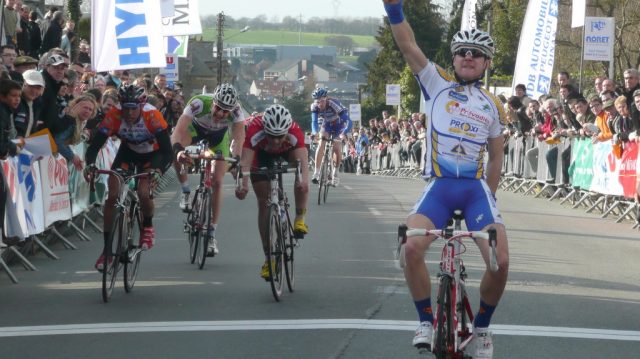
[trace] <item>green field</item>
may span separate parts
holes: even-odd
[[[225,29],[225,43],[248,44],[294,45],[298,44],[320,46],[327,45],[324,40],[327,36],[334,36],[337,34],[311,33],[302,32],[299,38],[299,32],[263,30],[250,30],[243,33],[239,33],[239,29]],[[377,43],[373,36],[350,35],[344,35],[352,38],[357,47],[374,47]],[[214,41],[216,36],[215,29],[209,28],[203,30],[203,40],[208,41]]]

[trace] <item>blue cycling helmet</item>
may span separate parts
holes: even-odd
[[[327,96],[328,93],[326,89],[321,87],[316,89],[312,92],[312,95],[313,99],[319,99],[319,98]]]

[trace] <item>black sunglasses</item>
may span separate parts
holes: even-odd
[[[457,56],[465,57],[470,54],[472,58],[476,58],[485,57],[486,59],[486,55],[480,50],[473,48],[461,48],[454,52],[454,55],[459,55]]]

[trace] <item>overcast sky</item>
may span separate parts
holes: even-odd
[[[234,18],[248,17],[253,18],[259,15],[266,15],[268,21],[276,18],[280,20],[285,16],[289,16],[298,17],[301,13],[303,22],[312,17],[332,17],[336,15],[339,17],[349,17],[353,18],[370,17],[380,18],[385,14],[382,2],[381,0],[260,0],[199,0],[200,13],[203,15],[216,14],[222,11],[226,14]]]

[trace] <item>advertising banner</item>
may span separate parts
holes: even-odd
[[[157,0],[92,0],[91,34],[92,68],[97,71],[107,71],[117,69],[155,68],[165,67],[164,39],[162,35],[162,20]]]
[[[187,35],[197,35],[202,34],[202,30],[199,11],[198,0],[174,0],[174,16],[162,18],[162,35],[166,36]]]
[[[460,30],[468,30],[477,28],[476,10],[476,6],[477,0],[466,0],[464,4],[463,10]]]
[[[69,192],[71,204],[72,214],[74,217],[86,211],[89,207],[89,195],[90,191],[89,184],[85,180],[81,171],[78,171],[73,164],[68,164],[69,176]],[[80,142],[79,144],[70,146],[70,147],[75,154],[83,158],[87,147],[85,142]]]
[[[386,105],[400,105],[400,103],[401,89],[399,84],[387,84],[386,87]]]
[[[71,209],[69,191],[69,173],[66,160],[61,156],[54,157],[49,155],[38,162],[40,168],[43,199],[44,217],[45,228],[58,221],[71,219]]]
[[[512,86],[513,90],[517,84],[525,84],[529,97],[534,98],[550,93],[554,63],[556,35],[558,16],[558,0],[530,0],[528,6],[521,32]]]
[[[613,61],[613,55],[615,36],[615,19],[608,17],[587,17],[586,20],[584,32],[584,60],[599,61]]]

